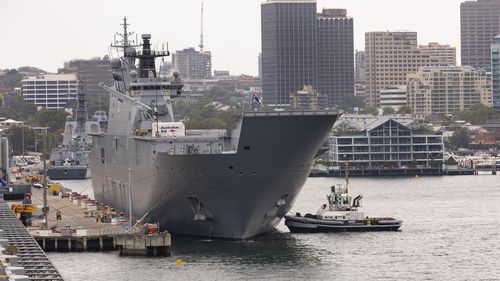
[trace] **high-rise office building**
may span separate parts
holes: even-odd
[[[363,83],[365,80],[365,55],[364,51],[360,51],[356,50],[355,53],[355,82],[358,83]]]
[[[302,89],[304,85],[311,85],[316,89],[318,85],[317,70],[317,47],[316,0],[269,0],[261,4],[261,25],[262,47],[262,80],[263,102],[269,105],[288,105],[290,94]]]
[[[500,35],[497,35],[494,40],[494,44],[491,45],[491,82],[492,96],[491,103],[492,107],[498,111],[500,111]]]
[[[486,100],[491,93],[486,72],[482,69],[479,70],[469,66],[458,67],[422,67],[418,72],[408,75],[407,92],[408,105],[413,109],[413,113],[419,117],[423,117],[435,114],[452,114],[455,112],[468,109],[475,105],[479,104]]]
[[[461,3],[460,7],[461,23],[461,64],[464,66],[472,66],[478,68],[482,68],[489,71],[491,67],[491,54],[490,47],[494,40],[494,37],[500,34],[500,0],[480,0],[476,1],[468,1]]]
[[[317,15],[317,27],[318,73],[318,92],[328,98],[328,106],[332,108],[342,103],[345,97],[354,95],[354,57],[353,34],[353,19],[347,16],[347,11],[344,9],[323,9],[323,11]]]
[[[278,105],[289,104],[289,94],[302,89],[305,84],[311,86],[321,94],[328,97],[330,107],[338,106],[346,95],[354,95],[353,19],[348,17],[345,9],[324,9],[322,13],[316,14],[316,0],[269,0],[261,4],[262,32],[262,87],[265,104]]]
[[[406,85],[406,78],[407,74],[414,73],[421,67],[426,66],[448,66],[448,62],[441,58],[423,54],[417,45],[417,32],[390,32],[369,32],[365,34],[365,66],[366,78],[365,82],[366,88],[366,102],[371,106],[379,106],[379,90],[386,88]]]
[[[188,48],[176,51],[172,56],[172,62],[173,68],[177,70],[181,75],[183,79],[207,79],[211,77],[212,68],[211,63],[211,52],[207,51],[197,51],[193,48]]]
[[[456,66],[456,47],[451,47],[450,45],[446,44],[447,45],[436,43],[438,42],[432,42],[426,45],[419,45],[419,47],[418,47],[422,54],[428,55],[431,57],[439,58],[445,61],[446,61],[449,66]]]

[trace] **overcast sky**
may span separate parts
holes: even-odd
[[[70,0],[0,0],[0,69],[11,68],[27,65],[34,66],[54,72],[66,61],[77,58],[86,59],[105,55],[116,31],[120,31],[122,18],[126,15],[131,25],[129,29],[139,34],[146,33],[152,34],[153,47],[158,42],[168,42],[171,51],[189,47],[197,47],[199,43],[200,23],[200,0],[171,1],[89,0],[82,1]],[[346,8],[349,16],[354,18],[354,37],[356,49],[364,49],[364,33],[369,31],[402,30],[417,31],[419,44],[431,42],[446,43],[456,47],[459,55],[460,33],[460,4],[463,0],[317,0],[318,11],[324,8]],[[233,74],[257,75],[257,56],[260,51],[260,8],[262,0],[204,0],[204,49],[212,52],[212,64],[214,70],[229,70]]]

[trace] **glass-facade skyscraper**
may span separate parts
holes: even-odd
[[[353,31],[353,19],[348,17],[345,9],[323,9],[322,13],[317,15],[317,24],[318,34],[317,38],[318,62],[318,92],[328,97],[328,106],[332,108],[341,104],[346,96],[352,96],[354,93],[354,54]]]
[[[265,105],[286,105],[290,103],[289,95],[300,90],[305,86],[312,86],[319,94],[327,97],[329,108],[337,106],[345,96],[354,94],[354,58],[353,35],[353,19],[348,17],[345,9],[324,9],[321,14],[316,14],[316,0],[269,0],[261,5],[262,25],[262,88]]]
[[[498,111],[500,111],[500,35],[497,35],[494,39],[494,44],[491,45],[491,74],[492,96],[492,107]]]
[[[316,89],[318,85],[317,74],[317,52],[316,43],[317,39],[316,16],[316,0],[269,0],[261,4],[262,64],[262,87],[264,104],[279,106],[289,104],[289,94],[293,93],[307,85],[311,85]]]
[[[490,47],[496,35],[500,34],[500,0],[479,0],[477,1],[466,1],[461,4],[460,9],[461,31],[461,64],[464,66],[472,66],[478,68],[482,68],[489,71],[491,66]]]

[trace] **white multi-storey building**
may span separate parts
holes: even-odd
[[[41,74],[36,77],[32,77],[22,80],[22,94],[25,102],[33,103],[38,107],[43,107],[49,109],[63,109],[65,106],[67,101],[77,99],[78,83],[76,75],[72,74]]]
[[[419,45],[418,48],[421,52],[423,54],[427,55],[431,57],[439,58],[447,62],[449,66],[456,66],[456,47],[453,47],[447,44],[440,44],[436,42],[432,42],[426,45]]]
[[[423,117],[436,114],[452,114],[458,111],[466,110],[477,104],[482,103],[491,107],[491,92],[490,81],[487,74],[484,70],[468,66],[460,67],[421,67],[417,73],[407,75],[407,92],[408,104],[412,109],[414,114],[419,117]]]
[[[381,108],[389,107],[394,108],[392,109],[397,110],[402,107],[407,105],[407,93],[406,86],[399,86],[395,87],[391,87],[380,90],[380,94],[379,92],[380,98],[379,102]]]
[[[424,52],[418,48],[417,41],[417,32],[407,32],[369,32],[365,34],[365,52],[364,56],[365,62],[365,77],[366,93],[367,97],[366,102],[371,106],[379,106],[379,98],[380,90],[391,87],[406,85],[406,75],[415,72],[421,67],[426,66],[448,66],[448,61],[440,57],[435,57]]]

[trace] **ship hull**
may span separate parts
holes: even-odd
[[[261,234],[272,229],[291,208],[304,183],[307,178],[317,153],[326,139],[338,115],[331,113],[323,115],[307,115],[261,116],[243,117],[237,150],[231,153],[213,154],[174,155],[156,150],[159,145],[151,141],[131,138],[127,136],[103,135],[93,137],[93,147],[91,156],[92,182],[96,199],[115,208],[119,211],[128,212],[129,192],[132,196],[132,210],[135,220],[144,217],[146,221],[160,224],[161,229],[174,233],[212,237],[243,239]],[[132,183],[129,191],[129,177]]]
[[[393,220],[381,222],[380,223],[376,220],[370,222],[369,224],[367,220],[358,221],[338,220],[330,221],[303,217],[291,216],[285,216],[285,225],[289,228],[290,232],[297,233],[316,233],[339,232],[355,232],[378,231],[398,231],[402,224],[402,221],[398,220]]]
[[[52,166],[47,169],[47,175],[50,179],[55,180],[78,179],[85,179],[89,177],[90,171],[87,167],[81,166],[77,167],[59,166]]]

